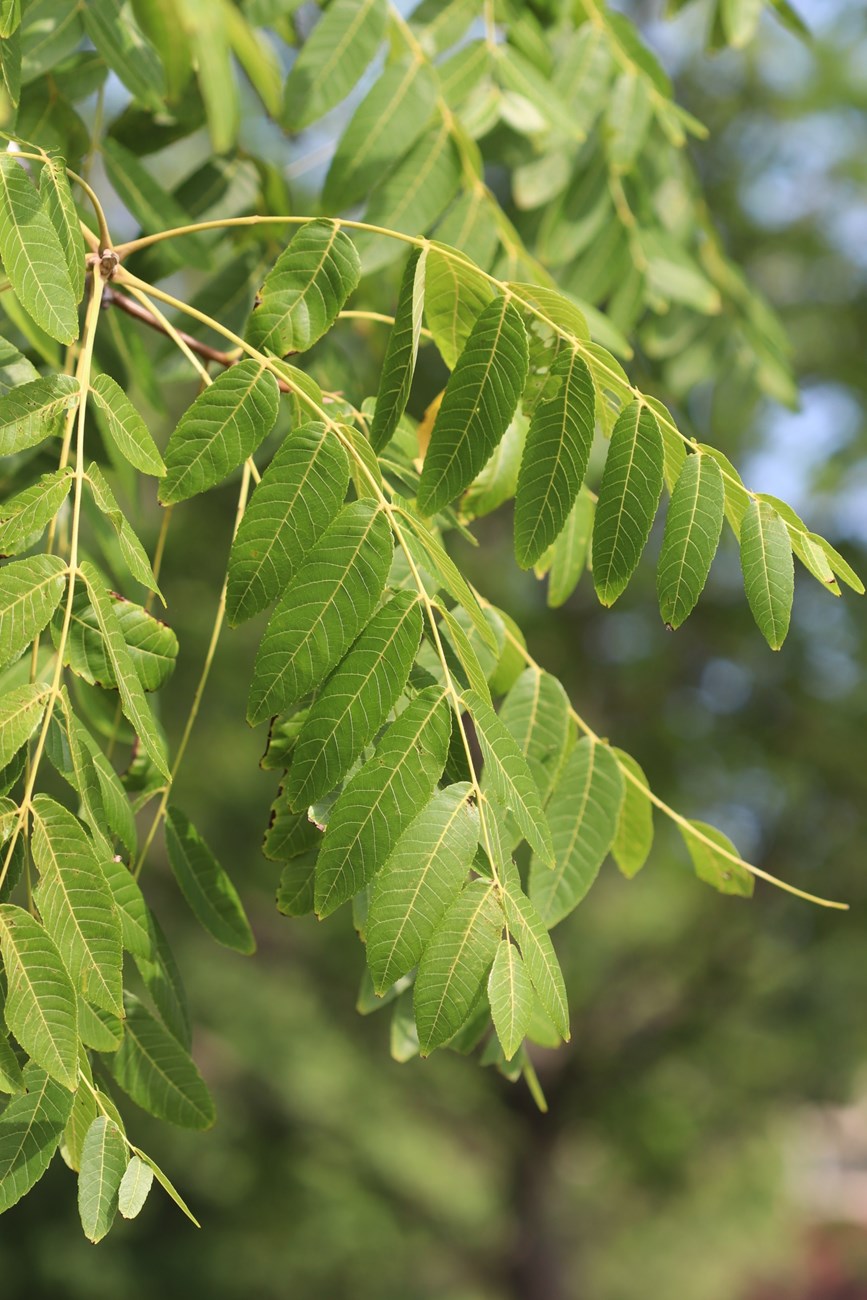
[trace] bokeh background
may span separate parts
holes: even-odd
[[[219,1124],[209,1135],[169,1134],[136,1113],[130,1128],[174,1178],[204,1224],[199,1233],[156,1191],[138,1222],[120,1224],[97,1250],[84,1243],[75,1217],[73,1176],[57,1159],[37,1193],[5,1216],[0,1227],[0,1295],[5,1300],[168,1300],[202,1294],[217,1300],[433,1300],[860,1300],[867,1295],[867,813],[865,607],[852,596],[834,602],[809,580],[798,583],[792,632],[781,655],[772,655],[749,620],[734,545],[724,544],[699,611],[676,636],[666,633],[655,611],[653,565],[646,563],[613,613],[599,610],[586,579],[562,611],[548,611],[543,587],[510,560],[510,521],[495,516],[480,527],[481,550],[460,552],[485,593],[516,616],[535,656],[561,678],[591,725],[639,759],[666,800],[727,830],[745,855],[800,886],[851,902],[850,913],[824,912],[760,884],[752,901],[721,897],[695,881],[675,831],[660,821],[650,864],[630,884],[608,862],[595,889],[555,934],[574,1010],[572,1044],[536,1059],[551,1110],[541,1116],[523,1088],[448,1052],[400,1066],[389,1058],[387,1018],[354,1011],[363,958],[347,912],[328,922],[282,920],[273,908],[275,869],[258,852],[277,776],[257,768],[263,738],[243,725],[243,695],[260,627],[225,635],[181,782],[180,798],[238,883],[260,943],[252,961],[218,950],[200,934],[171,883],[161,848],[153,853],[146,884],[182,963],[196,1022],[195,1055],[218,1100]],[[750,51],[710,56],[702,52],[700,5],[663,24],[656,3],[638,10],[647,36],[677,78],[680,99],[712,129],[693,153],[730,252],[779,311],[793,344],[800,410],[764,403],[746,412],[738,393],[691,394],[692,415],[703,435],[723,448],[753,488],[780,495],[867,571],[867,298],[867,11],[862,0],[796,0],[815,37],[804,44],[766,17]],[[171,735],[200,670],[229,538],[235,488],[231,484],[178,512],[163,583],[183,650],[162,714]],[[383,336],[349,335],[328,386],[372,392]],[[440,376],[421,376],[416,415]],[[640,381],[666,398],[650,365]]]

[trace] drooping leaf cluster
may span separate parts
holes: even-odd
[[[621,598],[644,555],[666,493],[656,571],[661,619],[674,629],[696,608],[726,523],[740,549],[746,599],[768,644],[779,650],[790,624],[795,556],[822,586],[864,588],[843,558],[781,501],[749,491],[721,451],[688,437],[662,402],[638,390],[621,367],[636,333],[651,356],[654,333],[681,352],[760,337],[747,368],[764,392],[784,388],[774,321],[721,256],[715,234],[690,211],[696,184],[679,158],[692,121],[672,100],[669,80],[625,18],[587,0],[579,23],[564,4],[542,18],[530,6],[427,0],[407,19],[383,0],[332,0],[304,40],[294,3],[181,0],[170,21],[162,3],[40,1],[0,8],[0,54],[16,149],[0,155],[0,243],[8,340],[0,340],[0,446],[9,492],[0,510],[0,1093],[0,1209],[11,1207],[39,1180],[57,1148],[78,1176],[81,1223],[92,1241],[141,1209],[154,1177],[189,1214],[162,1171],[127,1136],[120,1093],[159,1119],[200,1130],[214,1122],[214,1103],[193,1059],[191,1020],[177,963],[138,880],[161,829],[169,866],[191,911],[215,941],[242,955],[256,949],[241,893],[177,801],[174,787],[222,627],[262,617],[245,716],[268,731],[262,762],[277,786],[262,850],[274,867],[277,909],[288,918],[350,906],[367,958],[360,1009],[392,1004],[391,1050],[400,1061],[447,1046],[526,1081],[542,1104],[528,1047],[569,1039],[568,997],[550,932],[583,901],[608,856],[631,878],[652,851],[654,807],[677,822],[697,876],[724,893],[750,894],[756,873],[721,832],[665,806],[634,759],[594,733],[527,649],[519,627],[466,582],[443,538],[513,501],[516,562],[548,579],[549,604],[564,603],[587,570],[603,606]],[[167,744],[159,701],[178,654],[177,631],[154,612],[171,511],[236,476],[237,518],[209,652],[179,744]],[[239,130],[242,76],[269,115],[300,132],[355,94],[323,185],[324,218],[286,214],[283,179],[265,157],[228,156]],[[384,320],[389,332],[376,393],[330,392],[312,377],[306,355],[334,331]],[[111,75],[132,97],[97,138],[107,178],[141,235],[113,244],[98,196],[77,172],[92,144],[74,105],[102,94]],[[216,155],[167,192],[146,158],[206,123]],[[152,562],[126,507],[152,479],[166,515]],[[167,439],[155,440],[144,412],[165,412],[163,375],[182,376],[185,407]],[[420,420],[411,415],[416,368],[435,354],[448,382]],[[746,40],[756,7],[723,4],[714,33]],[[364,307],[380,274],[399,261],[392,316]],[[487,184],[485,164],[508,160],[514,223]],[[656,200],[665,168],[684,188],[679,223]],[[190,268],[201,285],[186,303],[161,283]],[[161,332],[177,354],[169,363],[145,344],[145,328]],[[44,792],[47,765],[62,779],[65,799]],[[301,45],[285,76],[279,42]]]

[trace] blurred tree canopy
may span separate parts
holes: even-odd
[[[180,782],[185,807],[235,879],[260,946],[253,963],[213,949],[183,906],[158,845],[147,888],[183,967],[196,1023],[196,1059],[216,1098],[220,1122],[210,1135],[171,1134],[145,1118],[140,1142],[172,1171],[206,1230],[199,1234],[162,1197],[91,1253],[68,1212],[72,1173],[56,1160],[34,1196],[3,1217],[0,1244],[3,1297],[179,1297],[198,1289],[216,1298],[352,1295],[353,1300],[636,1300],[659,1296],[728,1300],[773,1282],[806,1297],[803,1233],[817,1222],[810,1171],[796,1163],[807,1108],[843,1106],[858,1098],[867,1054],[864,899],[864,619],[857,601],[835,600],[801,580],[783,653],[771,657],[751,622],[734,549],[717,556],[698,615],[672,635],[657,618],[651,566],[641,567],[615,610],[601,610],[586,579],[559,611],[546,607],[544,587],[513,563],[511,517],[499,511],[477,523],[478,549],[457,538],[450,549],[472,581],[521,625],[533,656],[559,677],[596,732],[635,756],[668,803],[727,832],[748,859],[805,890],[849,902],[850,913],[826,912],[759,883],[751,902],[698,887],[674,827],[659,825],[651,863],[629,882],[607,862],[593,891],[556,933],[572,1011],[572,1042],[532,1055],[550,1110],[541,1115],[526,1090],[447,1052],[399,1064],[388,1058],[388,1016],[353,1011],[364,960],[346,908],[326,926],[274,913],[274,868],[258,852],[276,781],[257,767],[263,743],[226,705],[249,675],[259,630],[244,626],[222,640]],[[688,434],[719,446],[753,489],[784,498],[864,572],[865,528],[865,108],[867,16],[857,0],[802,3],[807,38],[765,13],[746,48],[718,50],[720,19],[703,0],[664,20],[655,4],[628,10],[676,83],[678,100],[710,133],[685,145],[725,254],[741,271],[751,305],[722,312],[733,353],[720,355],[721,321],[701,307],[698,274],[680,302],[659,302],[649,273],[613,306],[578,255],[551,268],[591,309],[596,301],[635,346],[629,376],[672,408]],[[174,742],[205,653],[231,535],[235,488],[230,484],[178,511],[160,580],[170,608],[184,611],[182,651],[162,716]],[[268,213],[312,211],[343,118],[287,139],[242,78],[239,93],[238,185],[251,158]],[[540,178],[520,131],[504,116],[480,136],[486,180],[520,235],[544,262],[557,202],[525,202]],[[309,372],[332,391],[375,392],[388,334],[367,321],[311,353]],[[111,135],[123,149],[146,124],[115,76],[80,99],[59,83],[15,130],[70,132],[55,106],[74,96],[86,143],[95,114],[122,123]],[[173,142],[171,124],[152,117],[148,169],[177,199],[209,136]],[[136,233],[110,145],[89,172],[118,235]],[[775,311],[791,353],[746,363],[755,296]],[[141,344],[158,363],[168,430],[181,405],[180,368],[158,336]],[[409,413],[418,420],[446,380],[442,362],[422,348]],[[371,293],[384,313],[393,309],[400,268],[382,267]],[[863,1251],[848,1265],[867,1288]],[[254,275],[256,247],[237,247]],[[155,540],[160,520],[153,506],[145,530]],[[479,90],[478,121],[492,111]],[[195,290],[198,273],[175,272]]]

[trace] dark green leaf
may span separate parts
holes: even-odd
[[[170,864],[183,894],[196,917],[217,942],[244,954],[255,952],[256,944],[239,896],[229,877],[187,817],[177,808],[170,807],[166,819],[166,840]]]
[[[402,281],[394,323],[383,363],[374,416],[370,429],[370,440],[375,451],[380,452],[391,439],[406,408],[416,363],[424,302],[425,269],[427,249],[414,251],[407,264]]]
[[[214,1104],[194,1062],[181,1045],[131,994],[125,994],[126,1014],[124,1039],[119,1050],[107,1063],[115,1080],[133,1101],[155,1117],[186,1128],[201,1130],[211,1127],[215,1119]]]
[[[663,446],[656,418],[650,409],[635,400],[622,411],[613,430],[599,493],[592,538],[593,574],[597,594],[604,605],[611,605],[624,590],[637,565],[649,535],[663,487]]]

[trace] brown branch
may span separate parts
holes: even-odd
[[[145,307],[126,295],[120,292],[110,284],[106,284],[103,293],[103,307],[114,306],[165,337],[169,336],[162,323]],[[190,350],[202,358],[227,368],[235,364],[240,358],[231,353],[214,348],[178,328],[176,332]],[[290,384],[278,378],[277,381],[280,392],[291,393],[295,391]]]

